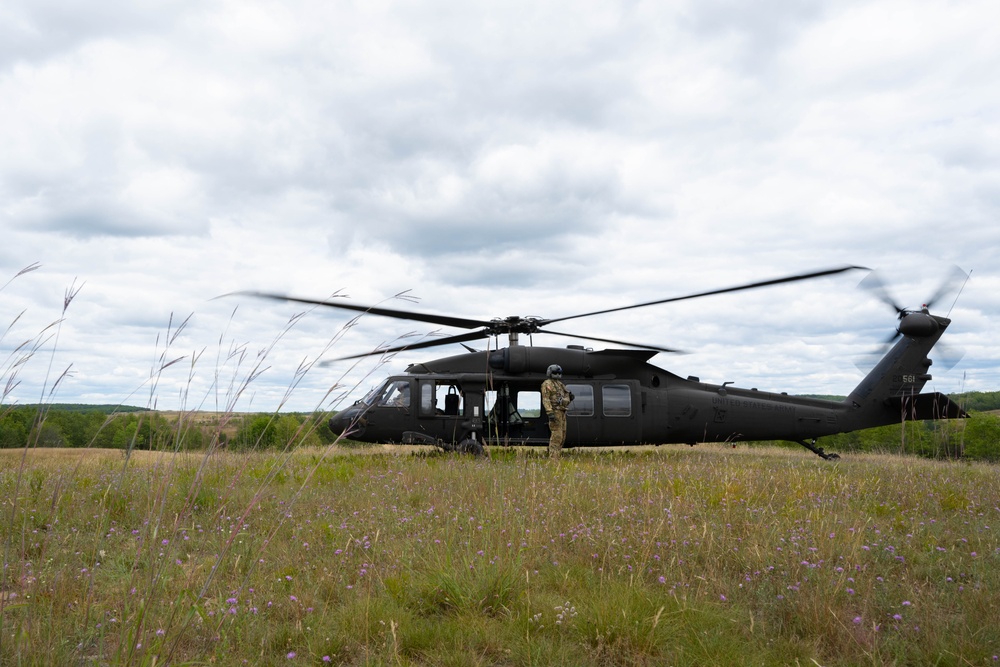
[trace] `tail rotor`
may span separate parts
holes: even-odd
[[[886,286],[881,273],[875,269],[859,283],[859,287],[868,291],[895,311],[897,316],[896,330],[880,344],[876,350],[864,356],[857,365],[863,369],[871,369],[876,362],[884,356],[899,337],[907,333],[906,329],[914,329],[915,325],[906,322],[929,314],[932,307],[943,299],[959,292],[970,276],[957,266],[953,266],[931,297],[918,309],[911,309],[901,306],[893,297]],[[964,357],[964,351],[944,343],[938,343],[936,357],[945,371],[953,367]]]

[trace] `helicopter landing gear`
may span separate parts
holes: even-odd
[[[465,453],[470,454],[477,458],[486,456],[485,448],[480,442],[473,437],[465,439],[458,443],[456,450],[461,453]]]
[[[816,446],[817,439],[813,438],[810,443],[803,440],[797,441],[797,442],[825,460],[836,460],[841,457],[836,453],[832,453],[828,454],[824,452],[823,448]]]
[[[463,454],[470,454],[477,458],[487,456],[488,455],[482,442],[477,439],[475,433],[471,433],[463,438],[457,443],[438,440],[433,443],[445,452],[451,452]]]

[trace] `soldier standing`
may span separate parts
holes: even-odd
[[[550,459],[558,459],[566,434],[566,414],[573,397],[561,380],[562,374],[562,369],[559,365],[553,364],[548,367],[546,372],[547,378],[542,384],[541,389],[542,404],[547,414],[550,431],[550,439],[548,447]]]

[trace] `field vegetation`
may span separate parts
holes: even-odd
[[[831,463],[802,450],[765,445],[571,450],[554,463],[537,450],[493,449],[488,458],[448,455],[412,447],[375,447],[332,441],[322,413],[257,415],[236,412],[243,392],[262,372],[263,359],[222,353],[231,388],[222,413],[65,409],[52,401],[70,369],[46,379],[41,405],[0,407],[0,658],[0,665],[828,665],[980,665],[1000,662],[1000,539],[1000,469],[993,463],[1000,440],[995,416],[982,411],[965,423],[919,424],[865,432],[822,446],[852,455]],[[59,321],[12,349],[0,370],[3,403],[36,357],[59,344]],[[180,359],[168,350],[183,328],[170,326],[150,377],[150,406],[155,405],[157,377]],[[67,290],[62,318],[78,289]]]
[[[573,451],[554,464],[532,451],[495,449],[487,459],[373,448],[310,447],[287,451],[192,453],[29,449],[0,452],[0,492],[5,560],[0,601],[0,664],[388,664],[419,665],[992,664],[1000,650],[995,611],[1000,605],[999,475],[996,466],[863,453],[833,464],[796,451],[768,448],[734,450],[715,445],[692,450],[681,446],[638,451]]]

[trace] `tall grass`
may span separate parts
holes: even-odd
[[[557,464],[524,450],[494,450],[486,461],[416,450],[303,448],[292,435],[282,451],[225,451],[216,444],[199,453],[183,452],[184,410],[165,447],[122,452],[32,449],[0,451],[0,497],[5,558],[0,599],[0,664],[268,664],[423,665],[992,664],[1000,653],[1000,630],[993,618],[1000,605],[999,479],[997,467],[858,454],[836,464],[790,450],[665,447],[649,451],[571,451]],[[211,395],[191,400],[188,414],[216,404],[225,422],[266,368],[267,351],[251,356],[244,345],[219,346]],[[158,348],[150,378],[185,367],[191,378],[207,355],[173,353],[178,331],[172,325]],[[296,379],[315,365],[305,360]]]
[[[17,454],[0,451],[0,490],[7,510],[16,502],[4,602],[3,664],[180,664],[194,662],[270,664],[292,660],[309,664],[766,664],[983,664],[1000,652],[1000,634],[993,617],[1000,601],[996,504],[1000,489],[996,467],[861,455],[836,465],[780,450],[665,449],[638,453],[573,453],[556,466],[528,452],[499,451],[486,461],[439,455],[411,456],[339,454],[319,448],[283,454],[218,452],[207,460],[191,455],[136,452],[125,476],[118,458],[86,452],[60,457],[41,450],[30,453],[27,481],[14,499]]]

